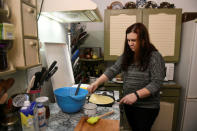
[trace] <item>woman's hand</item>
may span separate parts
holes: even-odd
[[[134,93],[130,93],[132,94],[129,94],[125,96],[120,100],[120,104],[124,104],[122,103],[127,104],[131,105],[137,101],[137,97]]]
[[[95,82],[93,83],[89,86],[88,85],[87,91],[88,89],[89,93],[93,93],[98,87],[98,84]]]

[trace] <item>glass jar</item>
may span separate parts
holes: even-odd
[[[43,104],[46,109],[46,121],[47,123],[50,116],[49,102],[49,98],[45,96],[40,97],[36,98],[36,102],[39,103]]]
[[[7,69],[8,68],[7,57],[7,49],[6,51],[7,45],[5,44],[0,44],[0,71],[3,71]]]

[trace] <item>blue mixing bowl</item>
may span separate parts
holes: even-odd
[[[70,87],[61,87],[63,88],[59,88],[54,91],[55,96],[57,101],[58,106],[62,109],[63,112],[70,113],[78,112],[82,107],[84,105],[86,98],[87,93],[88,95],[88,90],[80,88],[78,93],[75,97],[76,88]]]

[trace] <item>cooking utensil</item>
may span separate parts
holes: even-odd
[[[115,98],[113,96],[102,93],[104,94],[101,95],[106,96],[112,98],[114,101],[106,104],[100,104],[95,102],[94,104],[98,105],[98,106],[111,107],[112,107],[113,103],[114,105],[115,100]],[[92,94],[89,94],[90,96],[89,95],[88,102]],[[102,94],[97,94],[100,95]]]
[[[6,101],[8,97],[8,94],[6,93],[4,93],[2,97],[0,99],[0,104],[4,104]]]
[[[54,68],[57,63],[57,61],[53,61],[53,62],[50,66],[48,70],[49,73],[53,68]]]
[[[35,79],[35,75],[34,75],[31,80],[28,86],[26,93],[30,93],[29,92],[33,86]]]
[[[43,85],[44,81],[46,78],[48,74],[48,70],[46,70],[42,75],[39,82],[39,85]]]
[[[9,78],[6,80],[2,80],[0,83],[0,87],[2,87],[5,92],[14,84],[15,80],[13,78]],[[2,89],[1,90],[2,92]]]
[[[7,89],[8,91],[10,87],[11,88],[15,81],[13,78],[9,78],[6,80],[1,80],[0,85],[0,99],[7,91]]]
[[[75,95],[75,97],[78,93],[80,88],[81,82],[82,81],[80,81],[76,90]]]
[[[58,69],[57,65],[54,69],[49,72],[45,80],[48,81],[55,73]]]
[[[32,86],[31,90],[37,90],[39,87],[39,82],[42,75],[42,73],[43,71],[39,72],[36,72],[35,75],[35,79],[33,87]],[[45,69],[44,72],[46,71]]]
[[[50,70],[51,72],[52,70],[57,63],[57,61],[53,61],[48,70],[45,71],[42,75],[39,82],[40,85],[44,85],[43,84],[49,74]]]
[[[102,115],[94,117],[91,117],[86,121],[90,124],[94,124],[101,118],[105,116],[106,116],[110,115],[114,113],[114,111],[109,111],[111,112],[108,112]]]
[[[6,86],[5,87],[6,92],[9,88],[11,88],[15,81],[14,78],[8,78],[5,83]]]

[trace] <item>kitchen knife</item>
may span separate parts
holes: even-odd
[[[49,73],[54,67],[57,63],[57,61],[53,61],[48,70],[45,71],[42,75],[39,82],[40,85],[43,85],[44,81],[45,81]]]
[[[41,74],[42,74],[46,71],[46,67],[42,67]]]
[[[45,80],[48,81],[58,69],[57,65],[54,69],[49,72]]]
[[[57,61],[53,61],[53,62],[50,66],[48,70],[49,73],[53,68],[54,68],[57,63]]]
[[[36,72],[35,75],[35,79],[33,87],[32,86],[31,90],[37,90],[37,89],[39,85],[40,79],[42,75],[42,73],[40,72]]]
[[[44,81],[46,78],[49,72],[48,71],[47,69],[42,75],[39,82],[39,85],[43,85]]]

